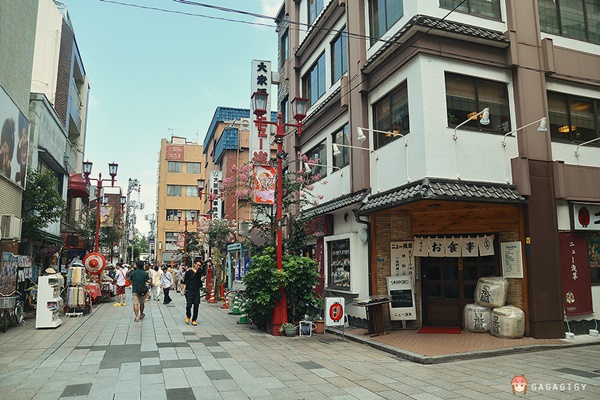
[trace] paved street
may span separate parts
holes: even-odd
[[[293,338],[275,337],[238,323],[239,317],[230,315],[217,304],[202,303],[198,327],[184,324],[184,299],[175,293],[173,303],[167,306],[152,301],[146,310],[146,319],[134,323],[131,303],[122,308],[102,303],[91,315],[79,318],[63,318],[64,325],[52,330],[35,330],[33,319],[0,335],[0,398],[48,400],[65,399],[169,399],[414,399],[423,400],[446,399],[480,399],[485,398],[514,399],[510,380],[516,375],[524,375],[528,382],[526,398],[577,399],[600,399],[600,345],[594,345],[429,365],[414,363],[354,341],[344,340],[332,334]],[[452,341],[457,335],[448,335]]]

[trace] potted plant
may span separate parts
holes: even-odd
[[[294,337],[296,334],[296,327],[293,323],[285,322],[287,323],[282,324],[279,330],[279,331],[284,333],[286,337]]]
[[[315,307],[315,312],[313,317],[313,321],[315,326],[313,332],[316,334],[324,334],[324,320],[323,316],[324,310],[324,301],[320,296],[315,302],[314,309]]]

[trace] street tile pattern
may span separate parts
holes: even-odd
[[[512,355],[452,361],[441,364],[425,365],[408,361],[389,352],[376,349],[371,342],[355,342],[330,333],[308,337],[275,337],[245,325],[236,324],[239,317],[230,315],[217,304],[202,303],[198,327],[184,324],[184,305],[182,296],[175,296],[173,308],[152,301],[146,308],[146,318],[134,323],[131,307],[113,307],[110,303],[97,306],[91,315],[80,318],[65,318],[64,325],[52,330],[36,330],[32,319],[26,320],[26,325],[12,328],[0,336],[0,398],[21,400],[91,399],[95,400],[260,399],[353,399],[513,399],[510,382],[515,375],[524,375],[532,387],[525,396],[542,399],[600,399],[600,374],[593,372],[599,369],[600,347],[597,341],[581,346],[578,336],[572,345],[552,350],[523,353],[516,349]],[[445,336],[446,344],[463,339],[476,338],[461,334]]]

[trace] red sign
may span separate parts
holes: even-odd
[[[335,303],[330,306],[329,312],[329,316],[333,321],[337,322],[341,320],[343,316],[343,308],[341,304],[339,303]]]
[[[175,161],[184,161],[184,145],[166,145],[165,150],[166,150],[166,154],[165,158],[166,160]]]
[[[593,312],[592,305],[590,266],[589,262],[587,241],[584,233],[574,232],[567,232],[565,233],[559,233],[560,247],[560,258],[562,274],[562,299],[567,316],[590,314]]]

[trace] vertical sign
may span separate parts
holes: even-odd
[[[562,275],[562,297],[565,310],[567,316],[571,316],[592,313],[591,284],[589,259],[588,258],[588,249],[585,234],[577,232],[559,232],[560,250],[560,256]]]
[[[0,85],[0,128],[1,132],[0,141],[0,175],[4,176],[9,180],[24,189],[25,188],[26,174],[29,150],[28,151],[29,137],[29,122],[25,116],[18,108]]]
[[[414,271],[413,242],[411,241],[401,241],[397,242],[391,242],[391,276],[409,276],[411,281],[414,282]]]
[[[217,170],[210,171],[210,192],[209,197],[211,204],[212,219],[217,219],[221,218],[222,200],[215,197],[220,194],[219,186],[222,180],[222,172]]]
[[[275,189],[276,183],[276,167],[265,165],[253,165],[252,192],[252,202],[256,204],[274,204]]]
[[[271,93],[271,62],[264,60],[253,60],[251,66],[251,97],[254,92],[260,91],[269,94]],[[266,133],[259,136],[259,133],[254,123],[250,123],[250,147],[249,156],[251,160],[254,153],[264,151],[268,152],[270,147],[268,135]],[[270,120],[271,111],[270,106],[270,95],[267,100],[267,112],[265,116],[267,120]],[[251,115],[254,119],[254,105],[251,103]],[[266,132],[270,132],[270,128],[268,125]]]
[[[333,326],[342,326],[345,324],[344,315],[344,307],[345,301],[343,297],[325,297],[325,325],[330,327]]]

